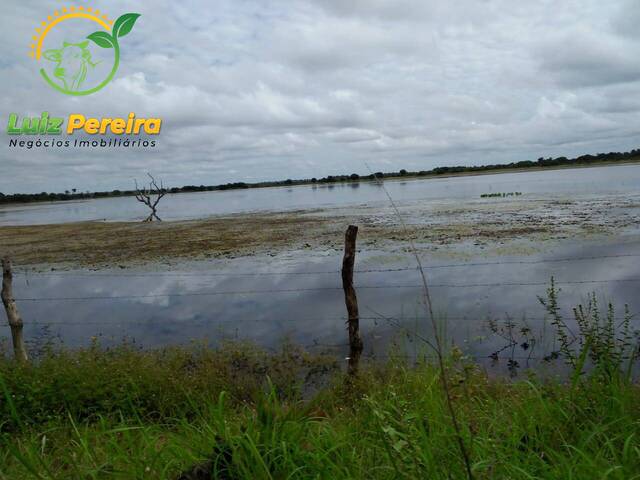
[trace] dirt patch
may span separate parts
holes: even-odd
[[[273,255],[286,250],[342,250],[346,225],[354,223],[361,227],[358,243],[361,247],[394,251],[406,248],[410,238],[421,249],[436,249],[440,246],[471,245],[504,249],[523,240],[539,244],[551,240],[613,234],[638,229],[639,200],[625,197],[610,196],[575,200],[525,198],[506,200],[430,206],[420,203],[402,205],[401,211],[407,225],[406,231],[391,208],[367,206],[264,214],[247,214],[190,221],[151,223],[114,223],[92,222],[50,225],[0,227],[0,254],[10,253],[17,265],[38,265],[42,268],[109,268],[173,262],[187,259],[228,258],[255,255]]]
[[[321,218],[302,215],[250,215],[181,222],[143,223],[105,223],[89,222],[54,225],[0,227],[0,252],[9,253],[17,264],[25,265],[42,264],[94,267],[102,267],[159,262],[175,259],[249,255],[261,251],[309,242],[312,231],[326,222]]]

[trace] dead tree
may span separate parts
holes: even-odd
[[[350,350],[349,356],[348,369],[349,374],[353,375],[357,374],[359,364],[359,360],[363,349],[363,344],[359,330],[359,314],[357,298],[355,289],[353,285],[353,274],[356,252],[356,241],[358,230],[358,226],[350,225],[346,231],[345,240],[345,248],[342,269],[342,279],[346,305],[348,316],[348,330]]]
[[[145,222],[151,222],[155,219],[158,221],[162,221],[157,214],[157,206],[161,200],[167,193],[163,186],[162,181],[160,182],[160,186],[158,186],[156,181],[151,174],[147,173],[150,179],[150,182],[148,188],[139,189],[137,182],[135,180],[136,192],[135,197],[140,202],[145,204],[152,211],[144,221]]]
[[[12,272],[11,261],[9,257],[2,258],[2,269],[3,273],[2,288],[0,296],[3,302],[11,332],[15,359],[20,362],[28,362],[28,357],[23,336],[23,322],[18,311],[14,297],[13,298],[12,281],[13,277]]]

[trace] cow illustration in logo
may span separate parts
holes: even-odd
[[[89,41],[87,40],[83,42],[75,44],[64,42],[62,49],[54,49],[45,51],[43,55],[46,59],[56,63],[54,71],[54,76],[62,81],[65,90],[74,91],[78,91],[82,85],[86,78],[89,68],[95,67],[97,64],[92,62],[91,58],[91,54],[88,49]]]
[[[40,68],[40,74],[49,86],[62,93],[74,96],[82,96],[94,93],[102,89],[114,78],[120,64],[120,50],[119,39],[130,33],[141,14],[127,13],[112,21],[99,10],[88,7],[79,6],[56,10],[36,31],[29,55],[38,61],[43,58],[53,64],[50,71],[44,68]],[[87,31],[86,39],[76,43],[64,41],[61,48],[45,48],[45,42],[50,33],[62,23],[71,20],[89,21],[99,25],[103,29],[93,32]],[[93,61],[92,54],[101,53],[95,50],[96,46],[104,50],[108,57],[113,56],[112,70],[108,70],[109,60],[104,61],[105,69],[95,68],[101,61]],[[91,73],[97,70],[103,70],[94,75],[90,82]],[[85,82],[91,86],[85,87]],[[53,43],[53,47],[60,45]],[[105,51],[110,50],[112,55]]]

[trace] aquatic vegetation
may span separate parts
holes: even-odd
[[[493,198],[497,197],[501,198],[517,196],[521,196],[523,194],[520,192],[504,192],[500,193],[489,193],[481,194],[480,197],[483,198]]]
[[[605,382],[620,376],[630,382],[640,360],[640,330],[633,327],[631,321],[633,316],[630,311],[628,305],[624,305],[622,317],[618,316],[613,304],[607,303],[604,312],[595,291],[588,295],[586,303],[571,308],[568,317],[560,306],[559,291],[553,276],[545,295],[537,298],[547,314],[544,321],[551,330],[549,338],[545,338],[545,325],[533,332],[526,319],[516,320],[508,317],[502,321],[492,318],[487,320],[487,327],[493,336],[503,340],[504,344],[488,356],[495,362],[507,358],[510,375],[516,377],[521,366],[518,358],[526,361],[537,358],[545,362],[563,361],[568,366],[565,370],[577,378],[586,374],[603,377]]]
[[[548,312],[550,324],[554,327],[559,346],[557,351],[573,369],[576,375],[581,375],[585,366],[589,363],[596,373],[610,377],[622,374],[630,376],[634,365],[640,358],[640,332],[631,328],[631,315],[628,305],[624,305],[624,315],[621,321],[616,319],[615,308],[611,303],[607,304],[606,311],[602,311],[595,293],[590,294],[586,305],[581,304],[572,309],[576,330],[563,317],[558,301],[558,289],[552,276],[546,297],[539,297],[540,302]]]

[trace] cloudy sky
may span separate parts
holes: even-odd
[[[216,0],[155,0],[79,2],[7,0],[0,23],[0,116],[5,126],[10,112],[34,116],[45,110],[61,117],[73,112],[109,117],[136,115],[164,118],[156,150],[10,149],[6,132],[0,148],[0,189],[3,193],[128,188],[150,170],[171,186],[322,176],[337,173],[367,173],[366,161],[374,170],[427,169],[440,165],[493,163],[636,148],[640,146],[640,7],[638,0],[455,0]],[[56,9],[71,5],[93,6],[114,18],[129,11],[143,14],[130,35],[122,39],[122,63],[115,81],[97,94],[74,99],[51,90],[38,74],[38,64],[27,56],[33,29]]]

